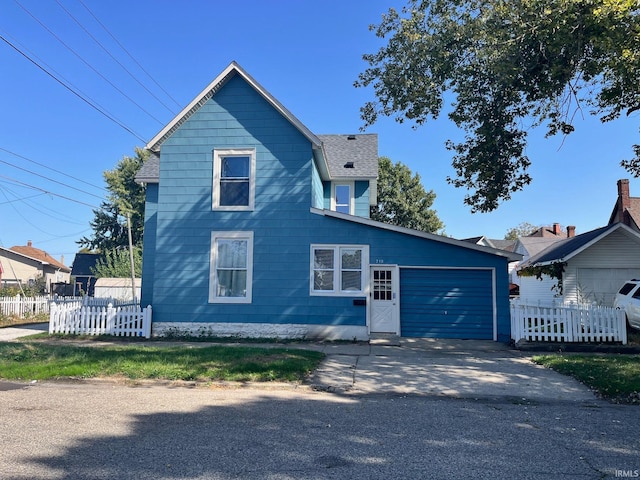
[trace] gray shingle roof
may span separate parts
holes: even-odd
[[[145,161],[135,177],[136,182],[141,183],[158,183],[159,181],[160,159],[158,155],[152,152],[148,159]]]
[[[350,178],[377,178],[378,174],[378,139],[377,134],[357,134],[353,135],[317,135],[322,142],[330,175],[332,179]]]
[[[628,227],[620,223],[599,228],[574,237],[563,240],[554,244],[537,255],[531,257],[526,263],[530,265],[542,265],[561,261],[565,261],[587,246],[601,237],[606,236],[618,228],[625,228],[631,231]]]

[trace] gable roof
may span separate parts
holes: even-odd
[[[547,249],[551,246],[567,238],[553,237],[530,237],[519,237],[516,243],[520,246],[522,246],[527,253],[529,257],[532,257]],[[516,248],[517,251],[517,245]]]
[[[92,273],[91,268],[95,267],[97,261],[101,258],[102,254],[92,253],[76,253],[72,266],[71,274],[74,276],[87,276],[91,277],[96,276]]]
[[[323,146],[331,179],[378,178],[378,134],[353,134],[351,135],[317,135]]]
[[[30,243],[26,246],[14,246],[8,249],[2,249],[11,251],[20,255],[36,261],[44,265],[49,265],[68,273],[72,270],[51,256],[46,251],[33,247]]]
[[[516,261],[521,260],[522,255],[516,253],[479,245],[469,242],[439,235],[388,224],[363,217],[354,216],[324,209],[311,208],[311,213],[328,217],[331,217],[395,232],[435,241],[464,248],[507,258],[510,261]]]
[[[287,109],[243,69],[237,62],[233,61],[175,117],[154,137],[147,143],[146,148],[154,152],[159,152],[161,144],[178,128],[186,121],[205,103],[211,98],[232,78],[237,75],[241,77],[251,86],[269,103],[278,111],[311,142],[315,149],[320,149],[322,146],[320,140]]]
[[[640,245],[640,234],[622,223],[605,226],[580,235],[557,242],[529,259],[525,265],[535,265],[542,266],[560,262],[565,262],[569,260],[612,233],[619,230],[636,240]]]

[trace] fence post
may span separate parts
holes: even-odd
[[[115,329],[116,309],[113,308],[113,304],[109,303],[107,307],[106,324],[107,333],[113,335],[116,333],[114,331]]]
[[[149,339],[151,335],[152,312],[152,308],[149,304],[143,311],[143,334],[145,338]]]

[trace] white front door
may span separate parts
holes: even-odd
[[[371,333],[388,333],[399,334],[399,293],[398,270],[397,266],[375,266],[371,268],[371,278],[370,329]]]

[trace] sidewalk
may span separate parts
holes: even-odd
[[[506,344],[490,341],[468,340],[402,338],[394,344],[323,342],[307,342],[279,344],[251,344],[255,346],[299,348],[321,351],[327,356],[311,377],[309,383],[313,389],[353,395],[363,394],[432,395],[465,398],[490,398],[518,402],[564,402],[595,403],[597,399],[591,390],[574,379],[530,362],[530,354],[512,349]],[[47,323],[0,329],[0,341],[13,341],[21,337],[47,330]],[[208,343],[194,343],[174,342],[178,344],[204,346]],[[86,342],[87,345],[98,347],[109,343]]]

